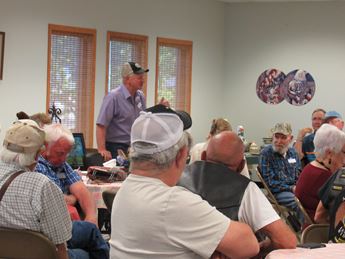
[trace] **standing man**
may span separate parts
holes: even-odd
[[[110,92],[104,98],[96,124],[96,134],[98,151],[106,161],[117,157],[117,150],[120,149],[126,153],[130,143],[130,133],[131,127],[134,121],[139,115],[140,111],[144,111],[146,107],[144,94],[141,90],[144,82],[144,74],[150,70],[148,69],[144,69],[138,64],[134,62],[128,62],[123,65],[121,74],[123,82],[120,86]]]
[[[320,108],[319,108],[315,110],[314,110],[312,114],[312,128],[307,127],[300,130],[297,137],[295,145],[295,148],[303,165],[304,166],[311,162],[315,160],[314,144],[313,142],[317,129],[319,129],[322,124],[324,120],[325,115],[326,111]],[[306,134],[311,133],[308,135]]]
[[[273,129],[273,140],[272,144],[264,148],[261,152],[259,160],[259,167],[262,175],[265,181],[276,198],[278,203],[295,211],[299,219],[301,224],[303,224],[303,217],[295,201],[295,185],[301,170],[301,162],[295,149],[289,146],[293,138],[291,126],[289,123],[277,123]]]
[[[130,151],[131,167],[131,173],[125,181],[114,199],[111,216],[112,229],[110,242],[111,258],[210,258],[213,253],[217,251],[231,258],[248,258],[256,255],[260,248],[253,233],[248,225],[231,220],[211,206],[199,196],[192,193],[182,187],[176,186],[185,166],[191,140],[187,132],[182,129],[187,127],[184,118],[175,113],[154,113],[148,112],[140,115],[135,121],[131,130],[131,147]]]

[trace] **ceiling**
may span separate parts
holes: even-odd
[[[345,1],[345,0],[216,0],[219,1],[230,3],[247,3],[264,2],[341,2]]]

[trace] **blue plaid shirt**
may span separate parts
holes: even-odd
[[[59,166],[53,166],[51,163],[41,156],[40,155],[36,166],[35,171],[41,173],[45,175],[52,181],[61,189],[64,194],[68,194],[70,185],[71,185],[79,181],[81,181],[81,177],[66,162]]]
[[[262,150],[260,155],[259,162],[261,173],[265,181],[268,185],[272,193],[279,193],[285,191],[291,192],[294,185],[295,185],[301,170],[301,163],[299,159],[298,155],[295,149],[290,147],[288,149],[285,157],[277,152],[274,151],[272,145],[269,145]]]

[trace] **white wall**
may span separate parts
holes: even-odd
[[[284,3],[274,4],[270,3],[250,4],[229,4],[226,8],[226,22],[225,29],[226,41],[225,45],[226,53],[226,67],[224,73],[226,77],[226,84],[225,91],[227,115],[233,125],[244,125],[246,137],[250,141],[256,141],[262,144],[262,137],[269,135],[269,129],[277,122],[286,121],[291,123],[296,135],[299,128],[311,125],[311,112],[316,108],[321,107],[327,110],[336,110],[345,116],[344,98],[345,94],[344,76],[345,60],[345,2],[317,3]],[[256,95],[255,89],[258,76],[267,68],[277,68],[287,73],[298,68],[307,70],[314,78],[316,85],[316,90],[313,100],[306,105],[299,107],[290,105],[285,101],[277,105],[269,105],[262,102]]]
[[[0,83],[0,123],[3,129],[0,136],[0,143],[3,138],[5,129],[16,119],[16,113],[21,110],[31,114],[38,112],[45,111],[46,105],[48,23],[97,29],[95,117],[96,119],[104,93],[105,81],[105,70],[106,34],[108,30],[146,35],[149,36],[149,67],[147,101],[148,106],[153,105],[154,99],[156,37],[166,37],[193,41],[192,115],[194,122],[192,132],[197,142],[203,140],[207,133],[211,119],[224,113],[223,95],[224,77],[222,71],[224,64],[224,8],[226,4],[220,2],[207,0],[72,0],[25,0],[0,0],[0,31],[4,31],[6,35],[4,69],[4,78]]]

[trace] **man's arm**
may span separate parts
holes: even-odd
[[[326,209],[323,205],[321,200],[318,205],[315,213],[314,220],[317,223],[329,223],[329,214],[327,209]]]
[[[307,133],[312,133],[312,128],[304,128],[300,130],[297,136],[296,142],[294,146],[294,147],[296,150],[300,160],[304,157],[304,154],[302,149],[303,139]]]
[[[99,224],[97,222],[96,210],[95,203],[91,194],[88,190],[83,182],[79,181],[70,186],[69,190],[71,194],[73,194],[77,199],[82,209],[85,214],[85,221],[87,221],[95,224],[95,225]]]
[[[279,220],[272,222],[272,223],[265,226],[261,229],[259,231],[263,233],[270,238],[271,242],[270,247],[267,248],[271,250],[274,249],[292,249],[296,248],[297,243],[297,239],[295,235],[285,223],[280,219]]]
[[[249,258],[254,256],[259,253],[259,245],[255,236],[250,227],[246,224],[234,221],[231,222],[225,234],[215,250],[230,258]]]
[[[96,126],[96,135],[98,151],[103,157],[105,161],[112,159],[111,153],[107,150],[106,149],[105,145],[106,133],[106,127],[102,125],[98,124]]]
[[[63,242],[63,244],[57,244],[56,246],[58,257],[60,259],[67,259],[69,258],[67,252],[66,246]]]
[[[64,199],[67,205],[73,205],[71,206],[75,205],[75,204],[77,201],[77,199],[74,195],[70,194],[68,195],[64,194]]]

